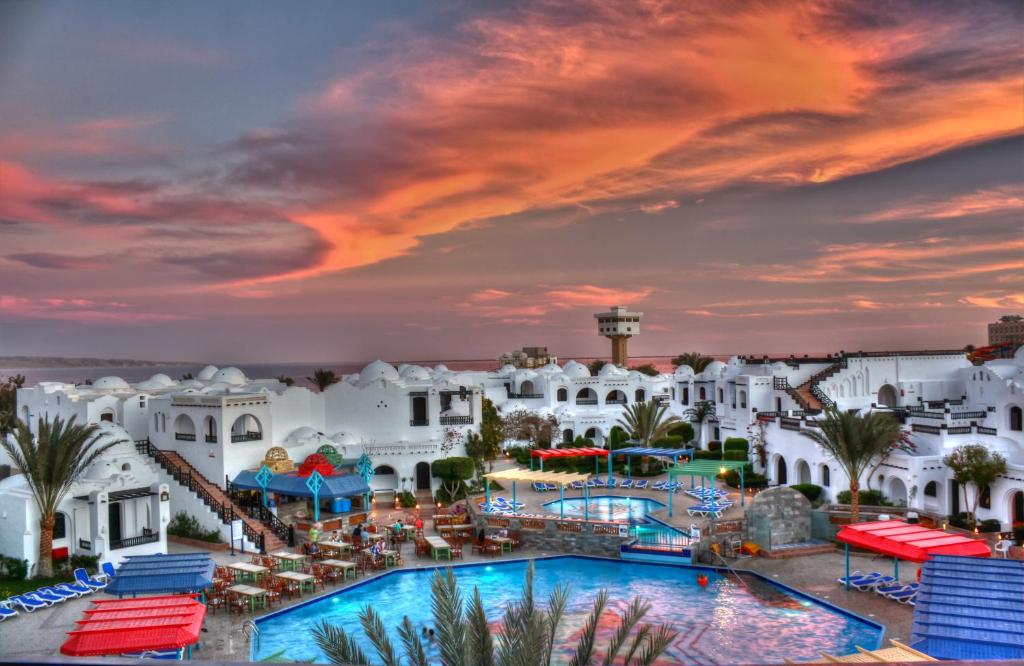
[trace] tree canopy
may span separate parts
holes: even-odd
[[[702,355],[698,352],[687,352],[679,355],[672,359],[672,363],[677,367],[683,365],[689,366],[695,373],[699,373],[706,369],[709,364],[715,360],[711,357]]]
[[[991,451],[986,447],[980,444],[968,444],[955,449],[943,458],[943,462],[953,473],[953,478],[963,486],[966,501],[966,485],[974,485],[976,490],[971,507],[971,519],[973,523],[983,489],[992,484],[1000,474],[1005,474],[1007,470],[1007,461],[1000,453]]]
[[[653,364],[647,363],[630,368],[630,370],[639,372],[648,376],[656,376],[660,374],[660,372]]]
[[[19,375],[10,376],[5,380],[0,383],[0,439],[15,429],[17,418],[16,414],[17,404],[17,389],[24,387],[25,376]]]
[[[320,368],[315,370],[313,376],[307,376],[306,379],[315,386],[321,392],[330,386],[339,382],[342,379],[332,370]]]

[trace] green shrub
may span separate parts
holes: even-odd
[[[687,422],[683,422],[673,426],[668,432],[668,436],[681,436],[684,443],[692,441],[694,436],[694,430],[691,424]]]
[[[822,493],[822,487],[817,485],[807,483],[809,484],[796,484],[789,486],[793,489],[803,494],[812,503],[819,499]]]
[[[399,494],[398,499],[400,506],[404,508],[415,508],[417,501],[415,495],[411,492],[406,490]]]
[[[666,436],[654,441],[652,446],[658,448],[686,448],[685,443],[689,440],[684,440],[683,436],[679,435],[668,435]]]
[[[767,479],[764,475],[745,470],[744,477],[744,488],[760,488],[768,485]],[[734,488],[740,488],[740,480],[739,473],[735,470],[729,470],[726,474],[722,476],[726,484]]]
[[[746,451],[734,450],[728,450],[728,449],[724,451],[724,455],[721,459],[732,461],[744,461],[748,460],[748,454]]]
[[[89,571],[99,570],[99,564],[100,556],[96,555],[89,555],[75,554],[61,564],[59,569],[62,573],[69,574],[79,568],[83,568]]]
[[[961,512],[957,514],[948,516],[948,521],[950,525],[963,529],[971,529],[970,522],[970,518],[968,512]]]
[[[694,460],[721,460],[721,453],[716,451],[696,450],[694,453]]]
[[[222,543],[221,535],[218,529],[205,530],[200,524],[197,518],[189,515],[182,511],[177,513],[172,519],[167,528],[167,533],[170,535],[213,543]]]
[[[735,437],[728,437],[724,443],[724,448],[726,452],[733,451],[741,451],[745,453],[749,452],[749,443],[745,438]]]
[[[711,451],[720,452],[722,448],[722,445],[720,441],[713,440],[708,443],[708,450]]]
[[[995,519],[988,519],[981,521],[978,525],[979,532],[988,533],[1001,532],[1001,524],[999,520]]]
[[[861,506],[894,506],[886,500],[880,491],[874,490],[861,490],[859,494],[859,502]],[[837,504],[850,504],[851,494],[850,490],[844,490],[837,493]]]
[[[28,561],[4,556],[0,556],[0,579],[5,579],[22,580],[27,576],[28,570]]]

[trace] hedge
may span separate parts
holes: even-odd
[[[764,475],[751,472],[748,468],[744,474],[744,485],[748,488],[756,488],[768,486],[768,480]],[[740,480],[738,472],[734,470],[729,470],[726,474],[722,476],[726,484],[737,489],[740,485]]]
[[[733,450],[726,450],[723,457],[721,459],[732,461],[744,461],[748,460],[748,453],[744,450],[745,451]]]
[[[696,450],[694,453],[694,460],[721,460],[721,453],[716,451]]]
[[[654,441],[652,447],[668,448],[686,448],[685,443],[689,440],[684,440],[681,435],[669,435]]]
[[[794,484],[789,487],[801,493],[811,502],[815,502],[822,494],[822,487],[817,485],[807,483],[809,484]]]
[[[713,441],[708,442],[708,450],[713,451],[721,451],[722,445],[720,441]]]
[[[886,500],[880,491],[874,490],[861,490],[859,494],[859,504],[869,506],[892,506],[892,504]],[[851,492],[848,490],[844,490],[837,493],[837,504],[850,504],[851,498]]]
[[[735,437],[728,437],[724,443],[724,449],[727,451],[741,451],[745,453],[749,451],[749,443],[745,438]]]
[[[689,442],[693,440],[694,432],[692,425],[686,422],[682,422],[672,427],[668,432],[668,436],[681,436],[683,442]]]

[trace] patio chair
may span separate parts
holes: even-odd
[[[39,599],[53,605],[57,603],[62,603],[67,600],[68,596],[65,596],[54,594],[43,589],[38,589],[34,591],[26,593],[26,596]]]
[[[59,597],[65,600],[73,598],[78,598],[80,595],[76,592],[60,588],[56,586],[45,586],[38,589],[40,591]]]
[[[612,489],[617,487],[617,480],[613,477],[612,477],[607,480],[606,487],[608,488],[612,488]]]
[[[19,615],[18,614],[17,610],[13,609],[6,605],[7,602],[0,602],[0,621]]]
[[[208,610],[211,614],[215,614],[216,610],[225,607],[225,599],[223,594],[218,594],[214,593],[207,597],[206,605]]]
[[[228,599],[228,607],[229,611],[236,611],[241,615],[250,609],[250,602],[244,595],[234,595]]]
[[[649,480],[645,479],[635,480],[634,489],[643,490],[648,489],[649,484]]]
[[[74,574],[76,581],[94,590],[104,589],[108,583],[91,578],[84,568],[76,568]]]
[[[547,489],[546,484],[539,482],[534,482],[531,484],[534,491],[539,492],[545,492]]]
[[[116,572],[111,562],[103,562],[100,564],[101,570],[97,574],[97,578],[106,582],[108,582],[116,576]]]
[[[665,481],[658,481],[649,486],[653,490],[663,490],[668,483]]]
[[[571,482],[570,487],[575,490],[583,490],[584,488],[584,482],[578,480],[576,481]]]
[[[886,597],[902,604],[916,605],[914,604],[919,590],[908,585],[904,589],[884,595]]]
[[[24,595],[13,595],[3,603],[10,605],[16,605],[27,612],[31,613],[41,608],[45,608],[54,605],[33,597],[29,597]]]
[[[54,586],[66,590],[73,592],[79,597],[94,593],[92,589],[78,583],[59,583]]]
[[[628,478],[623,480],[619,484],[619,488],[624,489],[629,489],[633,488],[634,481]]]

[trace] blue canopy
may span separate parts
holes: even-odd
[[[937,658],[948,660],[976,660],[987,659],[1024,660],[1024,562],[986,558],[936,555],[924,564],[913,616],[911,647]]]
[[[321,499],[356,496],[371,492],[369,487],[360,476],[353,474],[323,476],[324,483],[320,490],[319,495]],[[313,497],[313,493],[306,485],[307,477],[300,477],[293,473],[273,475],[266,488],[267,492],[296,497]],[[247,470],[239,473],[232,482],[233,487],[241,489],[261,490],[261,486],[255,481],[257,472]]]
[[[692,458],[695,449],[689,448],[680,449],[676,448],[628,447],[627,448],[615,449],[610,454],[615,455],[665,457],[675,459],[679,457],[686,456]]]
[[[116,569],[114,578],[105,589],[107,593],[119,596],[147,594],[186,593],[199,592],[210,586],[212,582],[215,566],[213,559],[206,553],[187,553],[185,554],[130,556]]]

